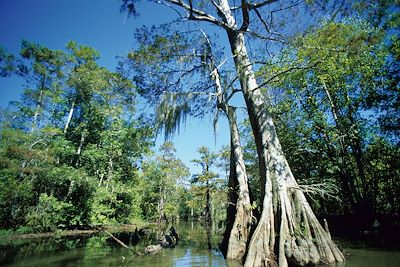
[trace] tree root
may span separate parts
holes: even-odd
[[[260,266],[267,267],[277,267],[278,265],[275,257],[274,250],[275,239],[274,222],[274,218],[272,200],[272,194],[269,194],[269,198],[267,194],[264,199],[263,211],[258,225],[253,234],[250,242],[248,247],[248,251],[244,265],[246,267]]]
[[[307,201],[302,191],[297,189],[293,191],[282,186],[279,191],[281,211],[281,217],[279,241],[279,266],[287,266],[287,261],[300,266],[320,264],[326,264],[344,261],[344,256],[331,239],[330,234],[325,231],[317,219]]]

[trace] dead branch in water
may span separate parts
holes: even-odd
[[[123,242],[117,238],[109,232],[106,230],[103,231],[107,234],[115,241],[123,247],[130,250],[131,251],[137,255],[144,255],[141,253],[136,251],[132,248],[127,245]]]

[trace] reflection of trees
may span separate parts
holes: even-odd
[[[17,263],[23,266],[28,259],[31,266],[41,266],[49,263],[60,266],[75,265],[95,266],[102,265],[118,266],[122,264],[129,266],[172,266],[181,261],[188,265],[192,261],[213,262],[220,257],[221,265],[224,260],[216,250],[222,236],[220,232],[216,231],[212,224],[202,224],[196,221],[189,223],[181,223],[174,226],[180,237],[180,239],[175,249],[165,249],[160,253],[154,255],[141,257],[115,243],[114,244],[106,241],[109,236],[104,234],[38,239],[31,239],[0,244],[0,264],[11,263]],[[145,246],[157,243],[158,240],[170,226],[161,228],[157,225],[152,225],[143,230],[146,234],[142,238],[140,242],[135,245],[131,242],[126,243],[137,252],[143,252]],[[124,232],[113,232],[113,235],[122,237],[131,235],[136,231],[126,231]]]

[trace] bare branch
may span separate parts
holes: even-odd
[[[263,18],[262,17],[258,9],[254,9],[255,12],[257,16],[261,22],[264,26],[267,32],[270,33],[270,30],[267,24]]]
[[[247,31],[247,33],[251,34],[253,36],[264,40],[278,42],[284,44],[288,44],[288,42],[284,40],[283,41],[283,36],[282,39],[279,39],[274,37],[262,35],[256,32],[252,31]]]
[[[247,5],[246,0],[241,0],[242,14],[243,18],[243,22],[241,28],[240,26],[240,31],[244,31],[243,32],[247,31],[250,22],[248,21],[250,20],[249,16],[248,3]]]
[[[31,144],[30,148],[28,149],[31,150],[32,150],[34,146],[41,143],[42,144],[46,145],[48,144],[44,141],[46,140],[40,139]]]
[[[158,4],[160,4],[172,9],[175,13],[177,13],[180,18],[182,19],[184,18],[180,12],[176,8],[169,4],[165,2],[159,1],[155,2]]]
[[[313,200],[315,199],[311,196],[314,195],[318,195],[322,197],[325,197],[333,199],[341,203],[341,199],[337,196],[339,191],[340,191],[338,186],[331,182],[327,182],[323,183],[305,184],[299,184],[299,186],[297,187],[290,187],[288,188],[300,190],[305,193],[308,194]]]
[[[273,3],[279,1],[277,0],[268,0],[258,3],[253,4],[249,4],[249,8],[250,10],[262,7]]]
[[[291,67],[285,70],[278,73],[277,73],[268,79],[257,87],[252,90],[257,90],[266,85],[272,81],[280,76],[295,70],[310,69],[314,67],[321,62],[319,61],[316,62],[310,66],[301,67],[303,66],[297,66]]]
[[[271,14],[274,13],[286,10],[294,7],[299,5],[305,1],[306,0],[301,0],[297,2],[292,4],[285,7],[284,7],[274,10],[271,11]]]
[[[243,91],[240,89],[233,89],[229,96],[227,97],[227,101],[228,101],[237,93]]]
[[[178,79],[175,83],[175,85],[178,85],[180,82],[183,77],[184,79],[184,76],[188,75],[194,72],[199,69],[201,69],[201,66],[194,66],[193,68],[185,71],[183,73]]]
[[[218,26],[220,26],[226,29],[230,29],[230,27],[225,23],[221,21],[201,10],[200,10],[193,8],[191,0],[189,1],[189,5],[185,3],[181,0],[164,0],[167,2],[180,7],[184,9],[188,12],[189,12],[189,16],[188,19],[191,20],[206,21]]]

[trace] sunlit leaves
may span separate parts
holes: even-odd
[[[153,143],[153,130],[146,119],[135,114],[136,94],[132,84],[120,74],[114,73],[98,65],[99,54],[95,49],[72,42],[68,43],[66,52],[54,50],[25,41],[21,51],[21,55],[11,69],[12,73],[24,77],[29,87],[25,90],[20,103],[12,103],[12,109],[1,128],[0,163],[2,168],[0,173],[1,201],[0,213],[2,227],[17,227],[27,225],[33,230],[53,230],[57,228],[80,227],[91,224],[126,222],[140,218],[141,187],[138,172],[138,167],[143,156],[148,153]],[[52,213],[52,217],[48,217],[47,213]],[[35,120],[35,127],[30,127]]]

